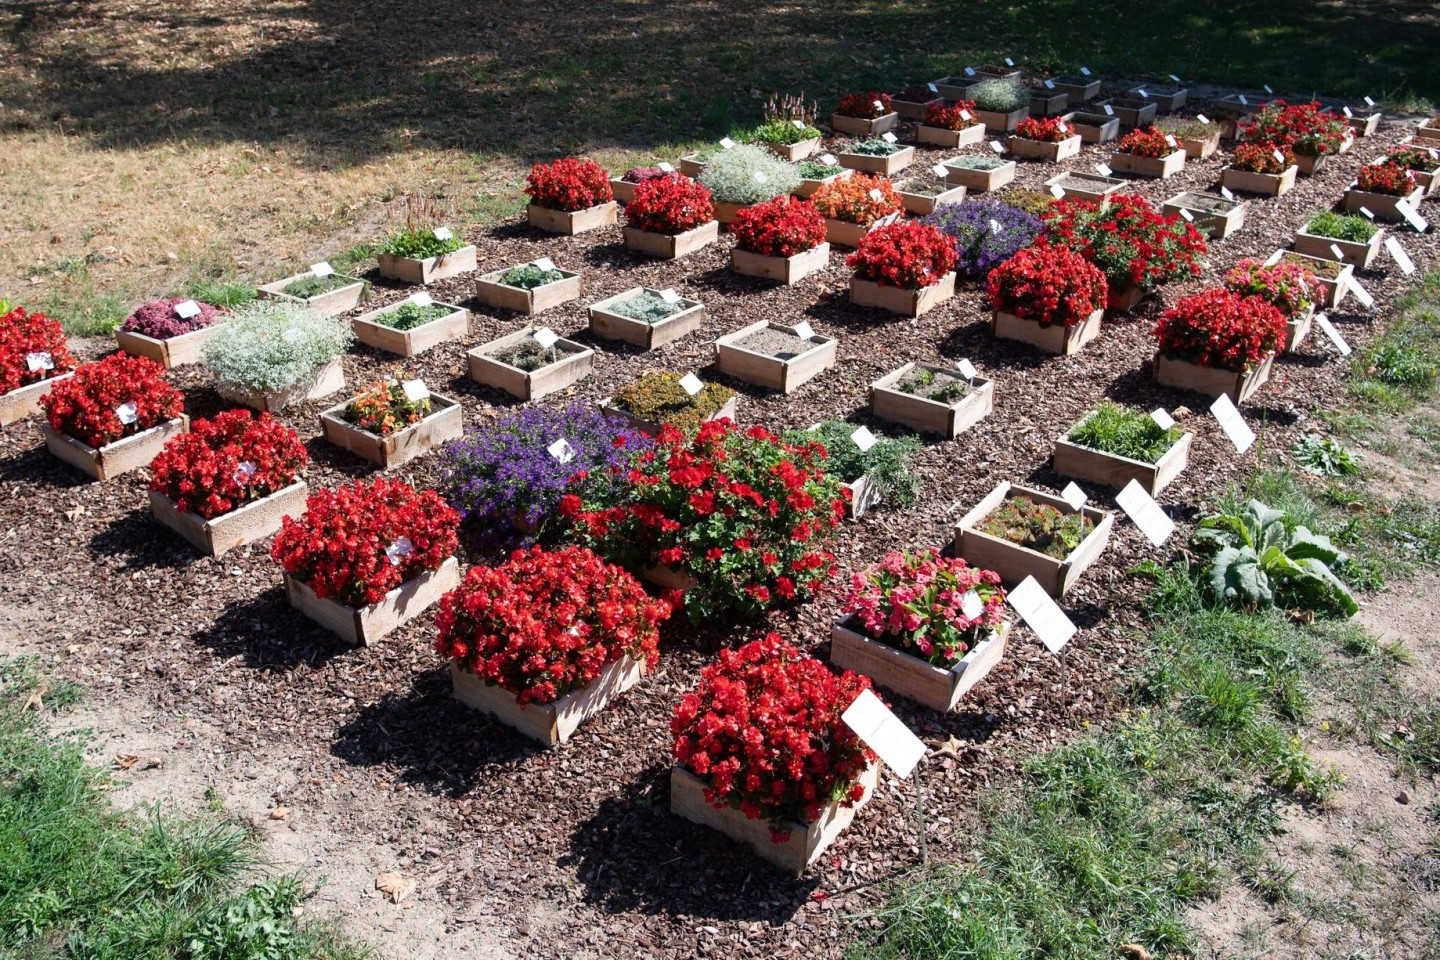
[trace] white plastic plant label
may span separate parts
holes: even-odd
[[[1028,577],[1007,594],[1007,600],[1012,607],[1052,653],[1058,654],[1078,630],[1063,611],[1032,576]]]
[[[1333,243],[1330,246],[1330,251],[1337,261],[1344,261],[1344,252],[1337,244]]]
[[[402,382],[402,390],[407,400],[412,403],[416,403],[429,399],[431,394],[423,380],[415,379]]]
[[[411,303],[418,307],[427,308],[433,305],[434,301],[432,296],[429,293],[421,291],[414,294],[408,298]]]
[[[1083,76],[1088,77],[1092,74],[1088,67],[1082,66],[1080,68],[1080,72]]]
[[[902,779],[908,778],[926,751],[924,743],[897,718],[871,690],[865,689],[842,714],[841,720]]]
[[[549,349],[553,347],[558,341],[559,337],[551,328],[539,328],[532,333],[533,338],[542,348]]]
[[[1207,124],[1211,121],[1203,114],[1197,114],[1196,118],[1199,123],[1203,124]]]
[[[793,119],[791,122],[795,129],[803,131],[805,129],[805,125],[804,121],[797,119]]]
[[[933,174],[938,178],[945,179],[948,173],[948,169],[942,164],[936,164],[931,168]]]
[[[1111,167],[1104,163],[1099,163],[1095,165],[1095,170],[1102,176],[1107,177],[1111,176],[1113,172]]]
[[[769,176],[764,171],[756,170],[753,174],[754,179],[757,183],[764,184],[769,181]]]
[[[1249,102],[1247,98],[1244,94],[1238,95],[1239,102],[1243,105],[1248,105]]]
[[[309,270],[311,274],[317,277],[324,277],[334,274],[333,267],[327,262],[319,262],[310,266]]]
[[[957,369],[961,376],[968,381],[973,381],[979,373],[971,361],[967,358],[963,358],[957,362]]]
[[[138,412],[137,405],[133,402],[127,402],[115,407],[115,414],[122,424],[127,426],[136,423],[138,419]]]
[[[1374,213],[1368,209],[1370,208],[1363,206],[1358,207],[1358,212],[1370,220],[1374,220]]]
[[[1178,85],[1182,82],[1180,78],[1176,75],[1170,73],[1169,78],[1173,83]]]
[[[398,566],[408,557],[414,553],[414,547],[412,542],[408,537],[400,536],[387,547],[384,552],[391,566]]]
[[[1210,411],[1238,452],[1243,453],[1255,442],[1256,435],[1244,420],[1238,409],[1227,394],[1221,394],[1210,407]]]
[[[1274,94],[1273,88],[1267,84],[1262,87],[1269,96]]]
[[[873,109],[877,111],[877,112],[882,111],[885,109],[882,101],[878,100],[873,100],[872,105]]]
[[[704,389],[704,385],[700,379],[692,372],[682,377],[679,382],[680,386],[692,397],[697,395]]]
[[[659,291],[659,296],[661,300],[667,304],[672,305],[678,304],[682,299],[678,293],[672,288],[669,288]]]
[[[173,309],[176,316],[181,319],[190,319],[197,316],[202,312],[196,300],[188,299],[175,304]]]
[[[1363,99],[1367,106],[1373,108],[1377,102],[1369,96],[1365,96]]]
[[[1404,200],[1397,200],[1395,206],[1409,225],[1417,231],[1423,233],[1428,227],[1428,222],[1419,214],[1417,210]]]
[[[964,70],[965,75],[971,77],[975,76],[976,72],[973,67],[967,66]]]
[[[1073,511],[1079,512],[1088,500],[1088,496],[1073,480],[1061,491],[1061,498],[1070,506]]]
[[[1222,186],[1221,191],[1222,196],[1227,200],[1233,201],[1235,198],[1234,193],[1226,187]]]
[[[40,351],[26,353],[26,359],[27,367],[30,372],[35,372],[45,370],[54,370],[54,365],[51,353],[47,351]]]
[[[1272,154],[1278,162],[1283,164],[1285,161],[1285,154],[1277,148],[1272,151]]]
[[[1353,112],[1349,106],[1342,107],[1342,111],[1345,117],[1349,119],[1353,118]]]
[[[974,620],[982,616],[985,610],[985,603],[976,590],[970,589],[963,594],[961,600],[961,611],[967,620]]]
[[[432,232],[436,240],[443,241],[450,241],[453,237],[453,232],[447,227],[442,226],[434,228]]]
[[[657,164],[657,168],[663,172],[668,174],[675,172],[675,167],[668,162],[662,161]]]
[[[1187,208],[1180,208],[1179,211],[1180,216],[1187,222],[1193,222],[1194,218],[1192,213]]]
[[[837,163],[837,159],[833,154],[825,153],[819,158],[822,163],[827,166],[835,166]]]
[[[1065,192],[1061,186],[1057,184],[1050,185],[1049,191],[1054,198],[1058,200],[1064,198]]]
[[[869,192],[869,196],[871,200],[877,203],[882,202],[884,198],[883,193],[877,188],[872,188]]]
[[[1411,275],[1417,270],[1414,263],[1397,238],[1391,237],[1384,240],[1384,246],[1390,255],[1405,275]]]
[[[988,221],[993,235],[998,235],[1002,230],[1001,224],[993,218]]]
[[[929,91],[933,93],[938,93],[938,88],[936,83],[932,82],[927,84]]]
[[[810,341],[815,335],[812,327],[808,322],[803,321],[793,327],[796,336],[805,341]]]
[[[1015,67],[1014,61],[1009,57],[1004,58],[1004,62],[1007,67]]]
[[[990,143],[990,149],[997,154],[1003,154],[1004,150],[1003,144],[997,140],[992,140]]]
[[[1150,413],[1151,420],[1163,430],[1168,431],[1176,425],[1176,422],[1166,409],[1162,408],[1158,408]]]
[[[726,150],[731,150],[736,144],[729,136],[722,138],[719,142],[721,147]]]
[[[1134,478],[1127,485],[1116,497],[1116,502],[1120,506],[1152,544],[1157,547],[1163,545],[1175,530],[1175,524],[1153,498]]]
[[[968,109],[962,109],[960,115],[962,120],[968,122],[972,119],[972,115]]]
[[[1114,111],[1113,107],[1109,104],[1102,104],[1103,110],[1106,116],[1114,116]]]
[[[1050,79],[1046,79],[1044,82],[1044,85],[1047,90],[1055,90],[1055,85],[1054,81]]]
[[[874,434],[866,427],[862,425],[858,428],[850,435],[850,439],[861,452],[867,452],[876,445],[878,441]]]
[[[1350,356],[1352,352],[1351,347],[1324,312],[1315,314],[1315,322],[1336,347],[1342,356]]]
[[[1167,144],[1173,148],[1178,146],[1178,142],[1174,135],[1170,134],[1166,134],[1165,137]]]
[[[1374,299],[1353,275],[1349,275],[1344,279],[1352,292],[1362,305],[1368,308],[1374,306]]]
[[[575,453],[572,447],[565,438],[562,437],[547,447],[547,452],[557,461],[562,464],[568,463],[574,459]]]
[[[1143,88],[1137,88],[1136,92],[1137,92],[1142,99],[1146,99],[1149,100],[1150,96],[1147,90]]]
[[[543,257],[532,261],[532,265],[543,271],[550,271],[556,269],[554,262],[548,257]]]
[[[887,143],[894,144],[899,140],[893,132],[887,132],[882,135],[881,139]]]
[[[257,471],[257,466],[254,462],[248,461],[241,461],[236,467],[232,478],[238,483],[243,484],[249,481]]]

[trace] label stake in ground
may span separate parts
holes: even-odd
[[[1096,171],[1102,176],[1108,177],[1113,173],[1112,169],[1106,163],[1100,163],[1095,166]]]
[[[667,304],[672,305],[679,303],[682,299],[678,293],[672,288],[668,288],[659,292],[660,299]]]
[[[414,294],[409,297],[409,301],[419,308],[427,308],[434,304],[433,298],[429,293],[421,291]]]
[[[842,714],[841,720],[901,778],[908,778],[926,751],[925,745],[884,704],[871,690],[865,689]]]
[[[1175,525],[1161,507],[1135,479],[1131,479],[1125,488],[1117,495],[1116,502],[1122,508],[1151,543],[1155,546],[1160,546],[1174,533]]]
[[[435,239],[443,242],[453,239],[453,232],[447,227],[442,226],[434,228],[432,232]]]
[[[992,140],[990,143],[990,149],[997,154],[1003,154],[1004,148],[1003,144],[996,140]]]
[[[668,162],[662,161],[656,165],[661,171],[668,174],[673,173],[675,169],[673,165]]]
[[[972,589],[966,590],[961,599],[961,610],[966,619],[975,620],[981,617],[985,610],[984,602],[976,590]]]
[[[1332,342],[1343,356],[1351,356],[1352,350],[1337,328],[1333,324],[1324,312],[1315,315],[1315,322]]]
[[[851,434],[850,438],[857,448],[862,452],[867,452],[877,443],[877,439],[871,431],[866,427],[862,425]]]
[[[554,331],[549,328],[539,328],[532,333],[533,338],[542,348],[549,349],[553,347],[558,341],[559,337]]]
[[[1077,514],[1088,500],[1088,496],[1073,480],[1061,491],[1061,497]]]
[[[1394,205],[1410,226],[1418,232],[1423,233],[1428,227],[1428,221],[1419,214],[1417,210],[1404,200],[1397,200]]]
[[[122,425],[130,425],[135,423],[138,419],[138,410],[137,405],[133,402],[126,402],[115,408],[115,412]]]
[[[943,179],[947,176],[948,170],[943,164],[936,164],[932,167],[932,171],[937,178]]]
[[[806,321],[802,321],[794,327],[795,334],[800,340],[809,341],[815,336],[812,326]]]
[[[820,159],[823,164],[829,167],[835,166],[837,162],[837,158],[833,154],[827,153],[821,155]]]
[[[1385,247],[1405,275],[1410,275],[1414,273],[1416,268],[1414,263],[1397,238],[1391,237],[1384,241]]]
[[[40,351],[38,352],[31,352],[26,354],[27,369],[31,372],[35,372],[45,370],[54,370],[54,365],[51,353],[47,351]]]
[[[722,148],[729,150],[735,146],[735,141],[728,137],[724,137],[719,142]]]
[[[192,299],[186,299],[174,305],[174,312],[177,317],[181,319],[190,319],[200,314],[201,310],[197,302]]]
[[[1163,430],[1169,430],[1175,426],[1175,421],[1171,415],[1163,408],[1158,408],[1150,413],[1151,419]]]
[[[319,262],[310,266],[310,270],[311,274],[317,277],[323,277],[331,275],[335,272],[332,267],[328,262]]]
[[[573,460],[575,454],[573,449],[566,439],[562,437],[547,447],[547,452],[556,460],[562,464],[567,463]]]
[[[550,257],[542,257],[532,261],[532,265],[543,271],[551,271],[556,269],[555,265]]]
[[[1363,306],[1368,308],[1374,306],[1374,299],[1369,293],[1352,274],[1348,274],[1343,278],[1353,293]]]
[[[405,558],[414,553],[413,542],[407,536],[400,536],[387,547],[384,551],[391,565],[396,566],[400,565]]]
[[[402,389],[408,401],[414,403],[428,399],[431,395],[429,390],[423,380],[416,379],[402,382]]]
[[[1028,577],[1007,594],[1007,600],[1025,622],[1051,652],[1058,654],[1078,631],[1074,624],[1063,611],[1032,576]]]
[[[1222,186],[1221,191],[1222,196],[1227,200],[1233,201],[1235,198],[1233,192],[1226,187]]]
[[[1210,407],[1210,411],[1238,452],[1243,453],[1254,443],[1256,436],[1227,394],[1221,394]]]
[[[978,372],[971,361],[967,358],[963,358],[957,362],[957,369],[961,376],[972,384]]]
[[[697,395],[703,390],[704,386],[698,377],[692,372],[682,377],[679,382],[680,386],[692,397]]]

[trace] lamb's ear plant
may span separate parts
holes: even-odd
[[[1352,476],[1358,474],[1360,469],[1357,457],[1339,443],[1331,438],[1312,433],[1304,436],[1296,445],[1292,452],[1297,463],[1306,471],[1311,473],[1332,476]]]
[[[381,244],[380,252],[398,257],[420,260],[441,256],[462,249],[464,242],[452,233],[447,239],[437,238],[435,230],[445,226],[446,211],[443,205],[420,194],[406,194],[387,209],[391,221],[397,224],[397,229]]]
[[[800,175],[795,166],[782,160],[766,149],[756,146],[743,144],[710,158],[697,181],[711,191],[714,201],[746,205],[757,203],[791,192],[800,185]]]
[[[1011,113],[1029,104],[1030,92],[1018,79],[995,79],[983,80],[971,89],[971,98],[979,110],[997,113]]]
[[[277,300],[257,302],[235,313],[205,346],[204,361],[222,383],[254,391],[279,391],[308,382],[321,367],[342,355],[353,340],[350,322],[336,318],[322,318],[303,305]]]

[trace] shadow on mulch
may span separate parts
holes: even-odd
[[[146,508],[129,513],[107,524],[96,532],[89,542],[90,554],[120,562],[123,570],[164,568],[179,571],[205,558],[186,541],[154,520],[150,510]]]
[[[298,611],[292,609],[286,599],[283,584],[277,583],[259,594],[229,604],[210,626],[193,634],[192,638],[197,645],[210,648],[221,660],[241,655],[245,666],[258,670],[290,671],[304,664],[312,667],[354,650],[333,634],[319,627]]]
[[[0,466],[0,483],[29,484],[49,489],[58,488],[74,489],[88,486],[96,482],[75,468],[51,455],[39,433],[38,427],[33,427],[35,445],[12,457],[6,458]],[[23,429],[24,424],[8,427],[7,430]]]

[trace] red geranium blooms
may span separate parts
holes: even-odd
[[[862,773],[878,758],[840,718],[857,696],[872,686],[868,678],[849,671],[836,675],[822,662],[800,652],[772,632],[733,651],[721,649],[717,662],[702,668],[698,689],[683,696],[671,721],[674,757],[686,769],[706,781],[704,798],[717,808],[736,807],[749,818],[771,820],[772,839],[779,843],[789,837],[789,824],[805,825],[817,819],[832,800],[849,807],[863,799]]]
[[[1236,169],[1249,172],[1274,175],[1283,174],[1287,169],[1295,164],[1295,156],[1290,147],[1270,141],[1245,142],[1237,145],[1231,165]]]
[[[865,235],[856,252],[847,257],[846,264],[855,270],[855,276],[860,279],[908,290],[917,290],[937,283],[954,268],[956,256],[954,241],[933,225],[909,221],[905,221],[881,227]]]
[[[1396,196],[1406,196],[1415,190],[1416,183],[1413,173],[1407,168],[1386,162],[1382,162],[1361,167],[1357,175],[1356,188],[1361,191]]]
[[[1279,309],[1259,297],[1242,296],[1225,289],[1213,289],[1181,299],[1163,314],[1154,331],[1161,353],[1173,358],[1201,366],[1241,373],[1253,368],[1278,349],[1287,334],[1286,318]]]
[[[598,163],[590,159],[563,158],[548,164],[536,163],[527,177],[525,192],[537,206],[566,212],[574,212],[613,201],[613,194],[608,175]]]
[[[298,521],[286,515],[272,545],[271,558],[293,577],[306,585],[321,599],[332,599],[347,606],[360,607],[380,602],[392,590],[419,575],[439,568],[457,550],[459,515],[434,491],[418,492],[402,480],[380,477],[372,481],[358,480],[352,485],[309,493],[304,514]]]
[[[860,119],[874,119],[892,113],[892,99],[888,94],[871,91],[871,92],[842,95],[839,99],[835,113],[841,116]]]
[[[825,220],[812,203],[786,194],[761,203],[739,209],[730,225],[731,233],[735,236],[737,248],[763,256],[788,258],[815,248],[827,239]]]
[[[976,107],[973,101],[965,101],[930,103],[925,107],[923,125],[957,131],[978,125],[980,122],[976,113]]]
[[[1146,127],[1133,129],[1120,139],[1116,148],[1118,152],[1130,155],[1155,159],[1167,157],[1181,149],[1173,135],[1160,130],[1152,124]]]
[[[76,362],[68,350],[64,333],[59,323],[40,312],[30,313],[18,306],[0,317],[0,394],[54,377],[74,369]]]
[[[309,457],[296,432],[263,412],[255,417],[250,410],[234,409],[219,414],[212,420],[199,419],[192,424],[191,432],[172,438],[150,465],[154,474],[150,489],[170,498],[181,512],[195,513],[206,520],[221,516],[248,503],[259,500],[295,483]]]
[[[633,199],[625,208],[627,225],[633,228],[668,235],[677,235],[699,227],[714,219],[714,209],[711,193],[706,187],[683,175],[644,181],[636,186]]]
[[[653,669],[659,658],[657,626],[671,614],[668,604],[651,598],[627,571],[605,562],[586,548],[567,546],[550,552],[536,546],[515,552],[498,567],[472,567],[459,587],[442,597],[437,618],[437,651],[464,669],[514,695],[518,704],[550,703],[593,682],[608,665],[627,655]]]
[[[1326,112],[1318,101],[1289,105],[1281,98],[1268,103],[1251,118],[1238,122],[1239,135],[1245,140],[1268,142],[1289,147],[1296,153],[1312,156],[1335,155],[1353,134],[1345,120],[1334,114]]]
[[[986,283],[986,292],[992,309],[1037,322],[1044,328],[1058,323],[1067,327],[1079,324],[1106,305],[1108,290],[1104,274],[1083,256],[1064,247],[1042,245],[1023,249],[991,271]]]
[[[1178,216],[1164,216],[1156,212],[1145,197],[1135,194],[1114,194],[1103,211],[1096,203],[1085,200],[1062,200],[1050,205],[1043,215],[1046,231],[1040,242],[1071,248],[1093,262],[1105,275],[1112,298],[1131,287],[1147,291],[1165,282],[1201,275],[1200,257],[1207,251],[1206,242],[1194,226]]]
[[[183,409],[183,398],[180,392],[164,380],[164,367],[153,360],[116,353],[98,361],[79,366],[72,377],[58,382],[39,401],[53,430],[98,448],[180,417]]]
[[[1050,117],[1046,118],[1026,117],[1017,126],[1015,132],[1016,136],[1025,139],[1059,144],[1075,135],[1068,122],[1060,117]]]

